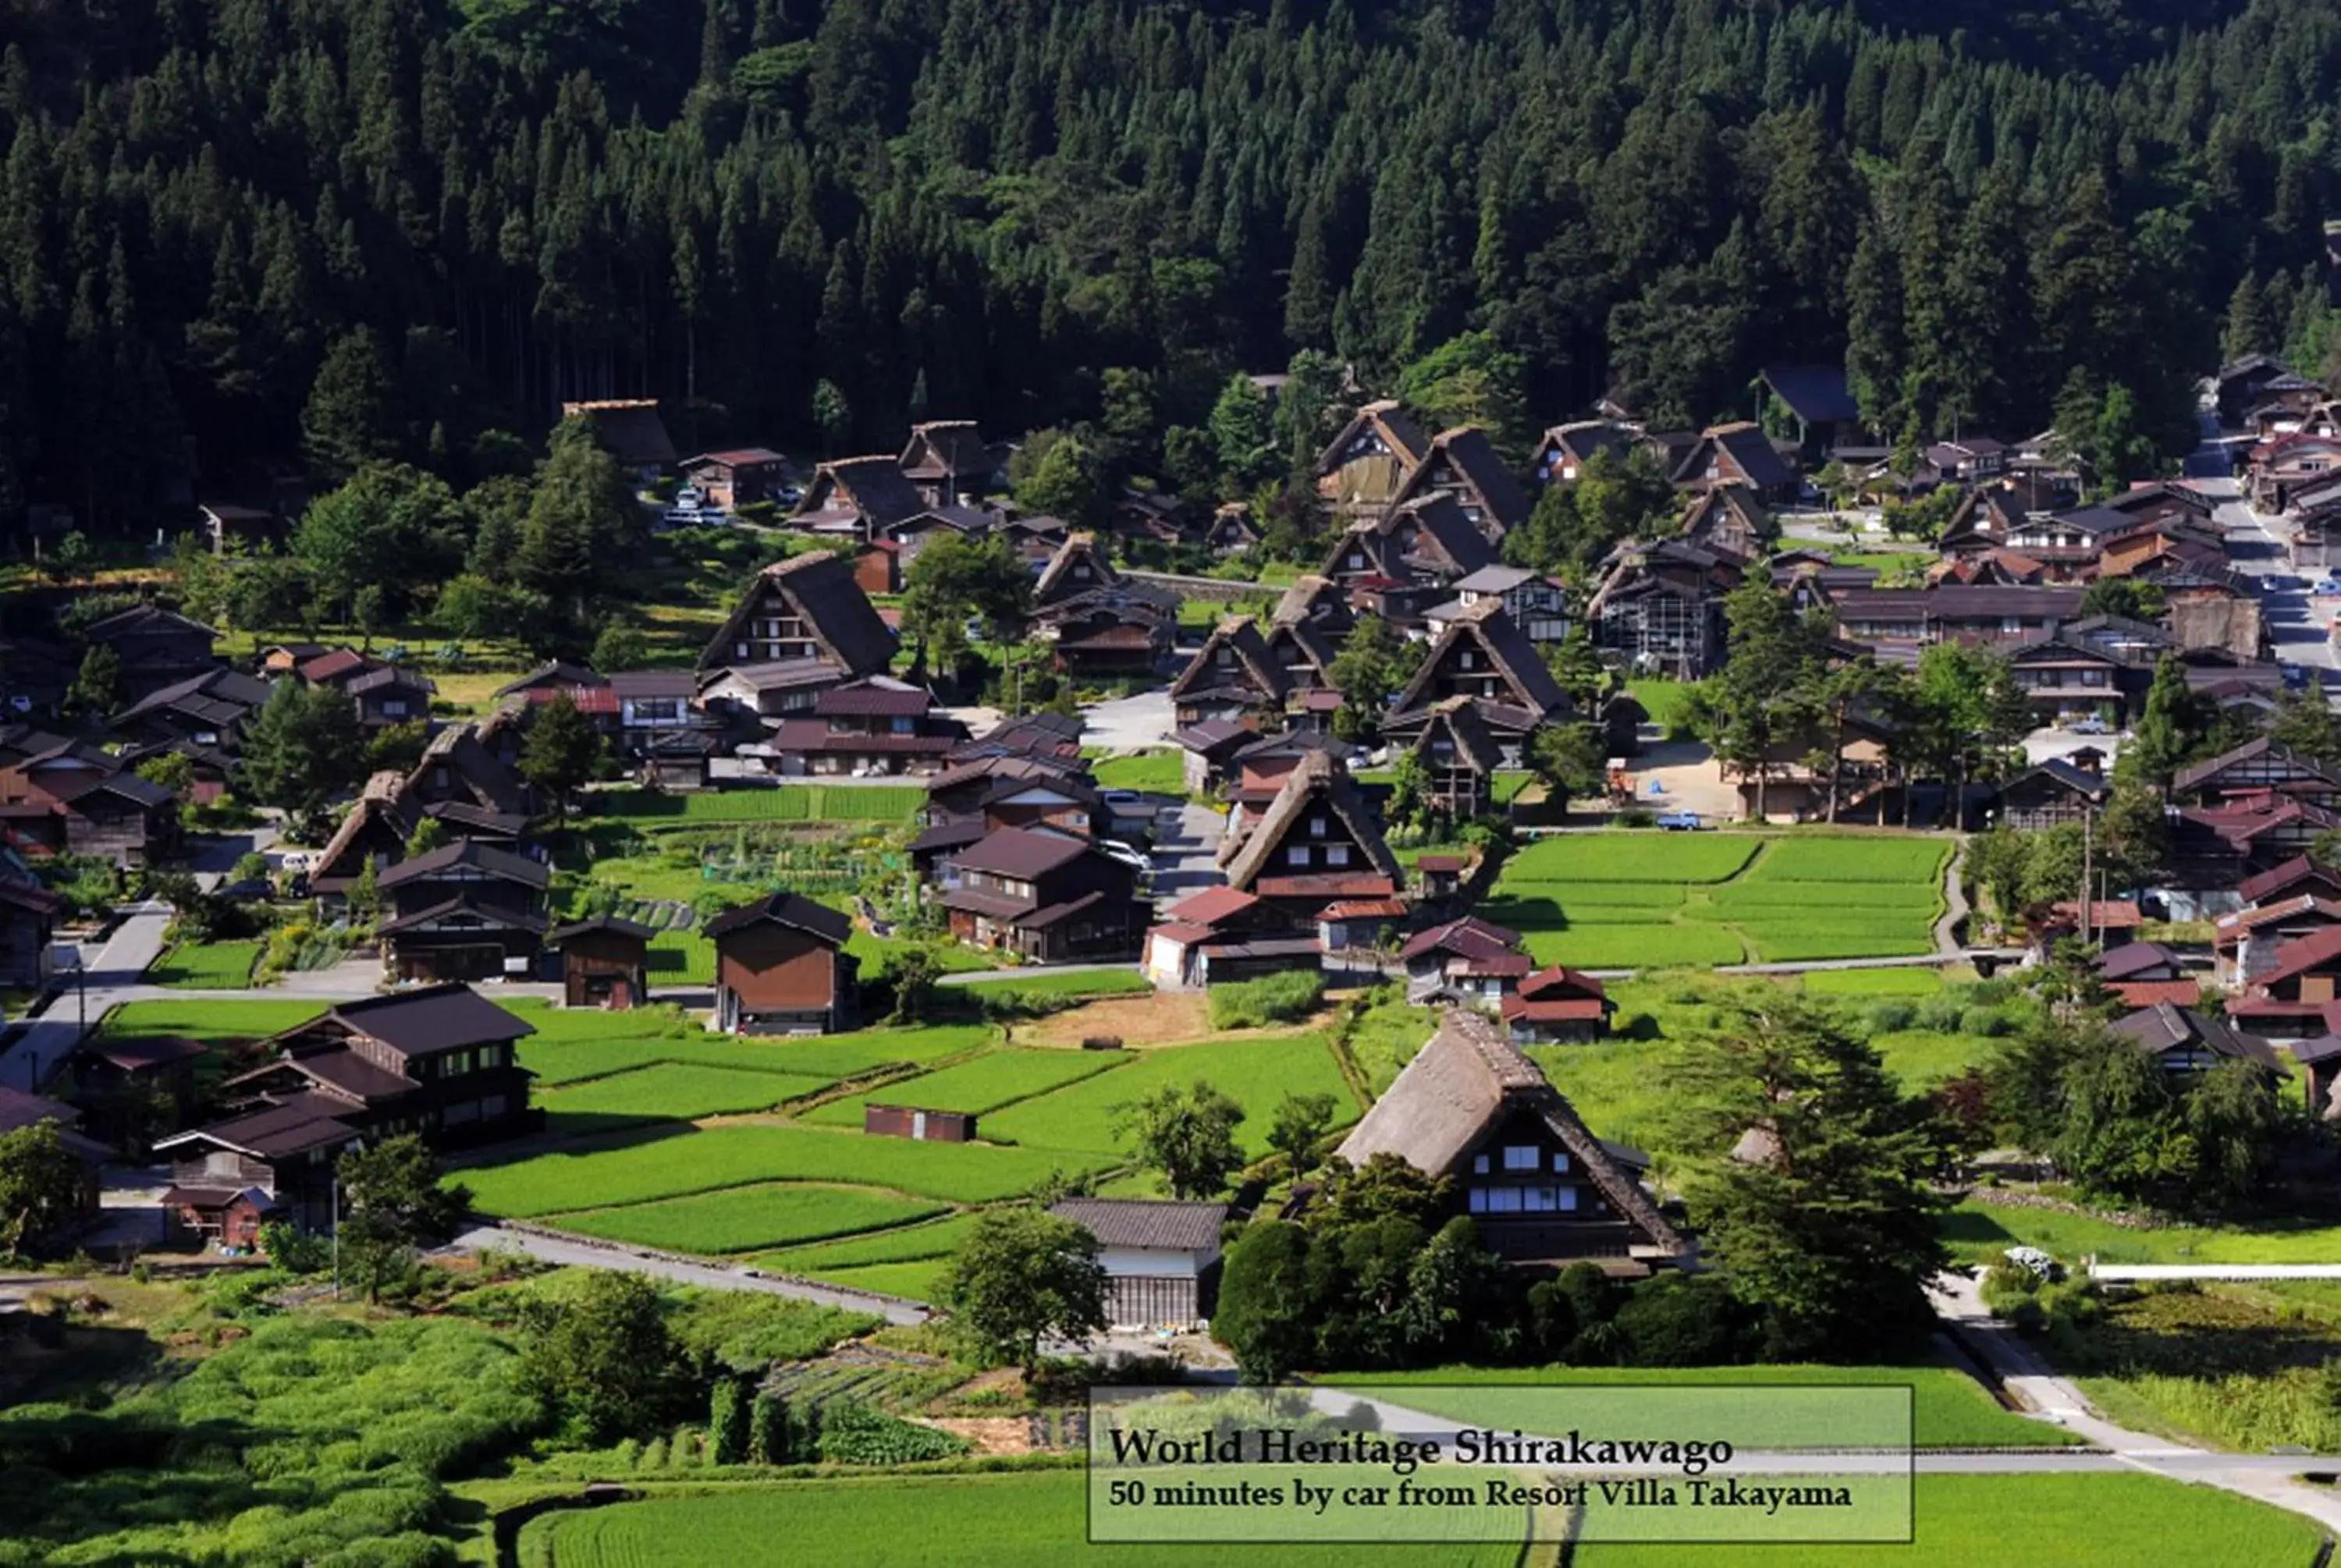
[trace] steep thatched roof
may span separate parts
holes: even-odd
[[[1210,633],[1199,653],[1172,684],[1170,693],[1172,699],[1251,688],[1280,704],[1290,689],[1290,675],[1271,653],[1254,617],[1243,614],[1225,620]],[[1249,678],[1240,684],[1221,676],[1218,654],[1224,648],[1234,656],[1229,670]]]
[[[1270,865],[1275,853],[1312,800],[1320,800],[1350,835],[1373,870],[1400,883],[1404,875],[1384,839],[1380,823],[1360,788],[1342,765],[1326,751],[1309,751],[1301,757],[1256,828],[1230,849],[1221,849],[1230,885],[1247,891]]]
[[[1536,648],[1508,614],[1499,600],[1484,599],[1462,609],[1448,625],[1394,705],[1394,712],[1408,713],[1428,705],[1435,683],[1460,647],[1475,648],[1486,656],[1490,669],[1505,678],[1510,702],[1546,716],[1566,711],[1570,702]]]
[[[1036,606],[1047,605],[1059,598],[1118,585],[1122,576],[1096,548],[1095,535],[1087,531],[1071,533],[1057,550],[1031,590],[1031,602]],[[1070,576],[1075,565],[1085,561],[1093,571],[1087,581],[1077,581]]]
[[[1523,1110],[1538,1115],[1568,1150],[1579,1170],[1618,1213],[1643,1233],[1651,1245],[1679,1254],[1689,1250],[1639,1183],[1619,1168],[1613,1156],[1531,1061],[1508,1040],[1498,1024],[1471,1010],[1448,1011],[1436,1032],[1337,1149],[1339,1156],[1360,1167],[1378,1154],[1395,1153],[1426,1174],[1449,1175],[1512,1113]]]
[[[1453,743],[1456,759],[1479,773],[1490,775],[1502,766],[1502,749],[1480,714],[1478,700],[1459,695],[1433,705],[1430,718],[1417,742],[1417,749],[1427,749],[1442,730]]]
[[[764,568],[700,656],[700,670],[720,669],[753,661],[732,657],[736,642],[746,640],[745,627],[757,616],[768,591],[778,594],[807,623],[828,660],[852,678],[883,672],[891,664],[897,640],[854,578],[850,563],[828,551],[812,551]]]
[[[1274,610],[1272,619],[1277,624],[1307,621],[1328,623],[1340,629],[1351,625],[1355,617],[1344,588],[1320,574],[1310,573],[1298,576],[1283,593]]]

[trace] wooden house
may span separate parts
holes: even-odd
[[[1298,575],[1280,597],[1270,619],[1277,623],[1306,623],[1313,627],[1330,642],[1339,644],[1354,627],[1356,617],[1346,590],[1336,581],[1314,572]]]
[[[256,553],[263,548],[281,541],[285,531],[283,521],[272,511],[220,501],[196,503],[197,530],[215,555],[225,555],[234,548],[241,552]]]
[[[2271,1084],[2283,1074],[2282,1061],[2267,1039],[2210,1016],[2159,1002],[2117,1019],[2109,1027],[2114,1033],[2128,1039],[2168,1073],[2189,1075],[2204,1073],[2227,1061],[2245,1061],[2267,1072]]]
[[[1254,826],[1223,839],[1219,856],[1230,887],[1251,893],[1302,919],[1312,919],[1325,905],[1341,899],[1395,898],[1404,874],[1386,844],[1379,819],[1346,769],[1328,752],[1308,751],[1298,758],[1275,797]]]
[[[2241,987],[2254,973],[2268,968],[2277,952],[2288,944],[2341,925],[2341,897],[2306,891],[2265,901],[2213,918],[2214,975],[2217,984],[2231,989]]]
[[[1075,1197],[1057,1201],[1049,1212],[1082,1226],[1098,1243],[1098,1260],[1106,1275],[1106,1318],[1111,1329],[1190,1328],[1213,1313],[1220,1261],[1220,1236],[1229,1207],[1219,1203]]]
[[[2221,367],[2214,378],[2215,400],[2221,426],[2231,429],[2241,426],[2249,412],[2261,404],[2266,386],[2279,377],[2291,373],[2281,361],[2266,353],[2253,353]]]
[[[2000,787],[1997,807],[2003,825],[2022,830],[2043,830],[2064,823],[2088,820],[2102,809],[2111,792],[2106,779],[2052,759],[2032,768]]]
[[[1314,471],[1318,494],[1337,510],[1381,509],[1390,505],[1430,451],[1430,442],[1420,425],[1393,401],[1381,401],[1363,405],[1319,454]]]
[[[1742,485],[1766,502],[1784,502],[1795,501],[1798,483],[1796,473],[1758,426],[1748,421],[1708,427],[1678,461],[1669,476],[1678,488],[1697,491]]]
[[[649,1001],[648,945],[655,933],[650,927],[605,914],[557,927],[547,933],[545,941],[559,951],[566,1007],[627,1010]]]
[[[211,1052],[198,1040],[160,1036],[115,1036],[99,1031],[85,1038],[67,1061],[72,1099],[85,1109],[92,1132],[112,1145],[143,1156],[156,1135],[183,1126],[198,1102],[198,1067]]]
[[[530,1105],[531,1073],[518,1062],[517,1043],[534,1032],[531,1025],[462,985],[443,985],[344,1003],[270,1039],[276,1059],[221,1086],[230,1110],[224,1119],[158,1140],[155,1149],[174,1160],[174,1182],[181,1191],[213,1194],[212,1207],[227,1194],[255,1188],[284,1205],[290,1217],[306,1230],[324,1230],[332,1224],[332,1162],[346,1148],[411,1132],[440,1150],[467,1147],[535,1131],[543,1118]]]
[[[821,691],[810,716],[780,719],[769,744],[782,775],[866,775],[931,774],[941,770],[950,749],[969,737],[965,725],[941,713],[926,690],[884,676],[871,676]]]
[[[29,714],[55,714],[61,711],[78,674],[78,661],[67,648],[45,639],[21,636],[0,630],[0,714],[17,720]]]
[[[862,1131],[867,1136],[892,1136],[923,1142],[967,1143],[976,1140],[979,1117],[976,1113],[887,1105],[864,1102]]]
[[[2341,873],[2302,854],[2238,883],[2235,891],[2246,906],[2259,906],[2307,894],[2341,901]]]
[[[371,775],[324,848],[312,862],[309,873],[311,893],[322,899],[343,898],[370,861],[379,872],[404,858],[405,849],[423,816],[403,796],[405,777],[393,770],[382,770]]]
[[[940,896],[955,939],[1013,953],[1031,962],[1084,962],[1137,957],[1151,912],[1137,890],[1138,869],[1131,862],[1103,850],[1091,839],[1040,829],[1001,828],[953,855],[959,883]]]
[[[437,686],[428,676],[393,664],[369,670],[349,681],[344,689],[356,709],[359,729],[371,735],[389,727],[427,721]]]
[[[844,949],[853,927],[848,915],[793,893],[776,893],[716,915],[704,928],[716,948],[714,1027],[733,1034],[821,1034],[852,1029],[856,1020],[858,959]]]
[[[1571,704],[1539,653],[1505,611],[1501,600],[1488,598],[1460,610],[1432,646],[1382,722],[1383,734],[1396,741],[1413,746],[1430,724],[1433,708],[1454,698],[1468,698],[1476,708],[1479,721],[1495,741],[1506,769],[1522,766],[1529,737],[1539,726],[1568,717]]]
[[[1283,912],[1252,895],[1222,886],[1204,888],[1171,905],[1145,934],[1141,969],[1159,988],[1201,988],[1212,984],[1250,979],[1295,968],[1316,968],[1325,949],[1317,938]]]
[[[92,622],[83,633],[90,644],[110,647],[120,662],[120,690],[134,702],[155,691],[205,674],[222,664],[213,650],[217,635],[211,627],[152,603],[139,603]]]
[[[864,455],[825,461],[817,466],[790,520],[790,527],[867,541],[883,535],[894,525],[931,504],[906,477],[893,453]]]
[[[1336,1156],[1360,1167],[1379,1155],[1396,1155],[1424,1174],[1451,1180],[1456,1211],[1471,1217],[1480,1244],[1517,1268],[1544,1275],[1589,1261],[1611,1275],[1632,1277],[1689,1263],[1695,1252],[1666,1219],[1639,1179],[1648,1157],[1596,1137],[1569,1103],[1490,1017],[1454,1008],[1340,1146]]]
[[[407,778],[401,792],[422,814],[440,817],[453,831],[505,840],[516,837],[535,807],[533,791],[517,769],[518,728],[500,722],[501,713],[487,719],[457,722],[437,731],[426,746],[423,756]]]
[[[1216,557],[1226,558],[1247,553],[1258,547],[1261,541],[1260,530],[1253,523],[1250,504],[1240,501],[1222,503],[1205,525],[1200,543],[1203,549]]]
[[[683,478],[718,509],[730,512],[747,505],[777,501],[787,485],[788,460],[781,453],[762,447],[713,451],[684,460],[682,466]]]
[[[174,857],[182,839],[177,800],[170,790],[137,776],[114,757],[83,742],[61,742],[48,749],[0,767],[0,826],[25,845],[104,858],[123,868],[142,867]]]
[[[2079,616],[2084,590],[2076,587],[1966,585],[1948,581],[1928,588],[1856,590],[1839,595],[1835,607],[1838,635],[1846,641],[1886,654],[1913,654],[1937,643],[1952,640],[1999,647],[2036,640]]]
[[[1439,638],[1461,611],[1490,600],[1499,602],[1516,625],[1536,644],[1559,641],[1569,629],[1566,590],[1559,580],[1501,563],[1479,569],[1455,581],[1453,600],[1424,611],[1425,629],[1433,639]]]
[[[997,466],[991,449],[982,442],[974,421],[931,421],[913,425],[897,463],[902,475],[929,506],[951,505],[980,499],[990,486]]]
[[[2341,1031],[2341,1003],[2336,1003],[2336,986],[2341,982],[2341,928],[2328,927],[2276,945],[2266,962],[2247,963],[2241,991],[2226,1001],[2227,1015],[2242,1026],[2277,1038],[2304,1038]]]
[[[436,982],[526,977],[533,971],[548,927],[543,907],[552,875],[542,863],[474,839],[458,839],[403,861],[377,876],[387,915],[375,925],[389,975],[397,980]]]
[[[43,988],[49,979],[49,952],[64,898],[31,879],[0,866],[0,988],[35,992]]]
[[[1411,1005],[1454,1005],[1495,1013],[1533,968],[1520,934],[1467,915],[1417,933],[1403,946],[1400,957],[1408,977],[1407,998]]]
[[[2211,806],[2242,798],[2268,794],[2331,809],[2341,801],[2341,775],[2312,759],[2297,756],[2277,742],[2263,737],[2177,773],[2168,796],[2174,803]]]
[[[1435,493],[1405,505],[1356,518],[1336,540],[1319,574],[1345,587],[1354,605],[1361,602],[1360,590],[1385,593],[1393,589],[1424,590],[1443,589],[1498,561],[1494,551],[1450,496]],[[1385,619],[1411,619],[1401,611]]]
[[[2153,672],[2143,661],[2127,659],[2063,627],[2053,626],[2037,634],[2004,647],[2011,679],[2023,691],[2043,725],[2059,725],[2092,717],[2117,728],[2134,709],[2141,706]]]
[[[1749,562],[1762,554],[1769,525],[1761,502],[1753,491],[1740,484],[1723,484],[1697,492],[1685,510],[1678,532],[1679,539],[1696,548]]]
[[[1099,679],[1151,673],[1172,649],[1176,629],[1178,597],[1161,587],[1127,578],[1111,564],[1091,532],[1071,533],[1045,566],[1033,585],[1027,636],[1051,642],[1056,669],[1077,678]]]
[[[654,399],[614,399],[563,402],[562,409],[563,419],[583,419],[590,424],[598,442],[632,473],[638,485],[648,485],[677,462],[678,454]]]
[[[1196,656],[1172,683],[1169,692],[1176,723],[1184,728],[1216,719],[1255,729],[1280,722],[1291,689],[1290,673],[1272,651],[1255,618],[1243,615],[1229,618],[1213,630]]]
[[[1315,621],[1300,620],[1270,621],[1263,637],[1270,658],[1286,671],[1288,708],[1303,706],[1311,693],[1330,695],[1338,706],[1339,695],[1331,678],[1332,664],[1339,653],[1339,645]]]
[[[1519,1045],[1579,1043],[1598,1040],[1607,1036],[1618,1004],[1607,997],[1602,982],[1594,976],[1561,966],[1553,966],[1521,977],[1512,993],[1503,997],[1498,1012],[1513,1042]]]
[[[851,564],[826,551],[811,551],[767,567],[759,574],[702,653],[697,666],[702,673],[722,672],[701,686],[702,703],[722,702],[772,719],[812,710],[822,690],[889,670],[898,641],[855,581]]]
[[[1816,456],[1864,434],[1858,407],[1842,364],[1804,364],[1782,362],[1764,365],[1758,376],[1768,393],[1796,422],[1798,447]]]
[[[1598,569],[1596,589],[1585,610],[1598,648],[1616,653],[1632,670],[1681,680],[1699,680],[1720,665],[1724,646],[1723,599],[1739,581],[1743,568],[1738,561],[1675,540],[1647,544],[1630,541],[1612,551]]]
[[[1483,430],[1461,426],[1433,436],[1420,461],[1400,481],[1390,504],[1395,509],[1438,493],[1452,497],[1467,521],[1491,544],[1499,544],[1508,532],[1526,522],[1532,505],[1528,494],[1510,472]]]
[[[1482,717],[1480,702],[1468,696],[1454,696],[1434,703],[1414,735],[1410,749],[1423,765],[1427,781],[1426,801],[1433,808],[1460,820],[1479,818],[1493,809],[1497,772],[1505,766],[1503,747]]]
[[[1631,449],[1635,436],[1630,429],[1615,422],[1604,419],[1575,422],[1547,429],[1530,460],[1530,471],[1537,484],[1575,484],[1596,453],[1606,452],[1621,460]]]

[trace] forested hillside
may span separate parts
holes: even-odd
[[[2322,225],[2336,177],[2329,111],[2341,84],[2341,15],[2330,0],[2267,0],[2184,35],[2172,5],[1730,5],[1713,0],[1489,0],[1383,5],[1100,0],[125,0],[114,6],[5,0],[0,12],[0,503],[62,500],[109,531],[142,525],[194,453],[200,488],[256,458],[294,456],[317,372],[383,449],[469,480],[514,461],[503,431],[534,440],[566,396],[660,395],[685,443],[754,439],[808,452],[896,443],[907,415],[973,413],[999,431],[1106,416],[1142,441],[1203,416],[1230,370],[1276,368],[1298,347],[1337,350],[1371,382],[1468,332],[1519,358],[1530,412],[1558,419],[1616,385],[1658,423],[1694,422],[1738,405],[1764,362],[1848,360],[1867,411],[1888,431],[2036,430],[2059,410],[2185,441],[2190,378],[2235,343],[2322,342]]]

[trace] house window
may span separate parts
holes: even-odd
[[[1469,1210],[1474,1214],[1517,1214],[1523,1208],[1523,1193],[1519,1187],[1471,1187],[1469,1196]]]
[[[1232,651],[1224,646],[1216,650],[1215,662],[1218,666],[1223,668],[1230,666],[1232,662]]]
[[[1323,839],[1327,832],[1327,822],[1325,819],[1318,817],[1310,819],[1310,830],[1311,838]]]
[[[1565,1152],[1555,1152],[1551,1159],[1551,1170],[1556,1174],[1568,1172],[1569,1168],[1569,1156]]]
[[[892,721],[892,732],[900,735],[907,735],[914,732],[916,719],[906,716],[897,716]]]
[[[1325,863],[1331,868],[1345,868],[1350,862],[1350,848],[1345,844],[1330,844],[1325,849]]]
[[[1503,1165],[1506,1171],[1533,1171],[1539,1168],[1540,1162],[1539,1150],[1534,1146],[1506,1146],[1503,1150]]]
[[[407,704],[402,700],[384,700],[381,705],[381,711],[385,718],[403,718],[407,711]]]
[[[1287,861],[1290,866],[1305,868],[1310,864],[1310,847],[1304,844],[1290,847],[1287,852]]]
[[[1470,670],[1477,668],[1477,653],[1469,650],[1460,650],[1459,653],[1459,668],[1465,670]]]
[[[1480,1175],[1489,1174],[1489,1157],[1485,1153],[1475,1156],[1473,1167],[1474,1174]]]
[[[2009,617],[2001,619],[2000,630],[2003,634],[2011,635],[2018,634],[2024,630],[2024,623],[2019,618]]]

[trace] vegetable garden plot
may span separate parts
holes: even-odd
[[[940,1070],[887,1085],[869,1094],[833,1101],[816,1108],[804,1118],[817,1124],[860,1127],[866,1104],[874,1103],[932,1109],[982,1113],[1055,1089],[1119,1067],[1132,1059],[1131,1053],[1006,1048]]]

